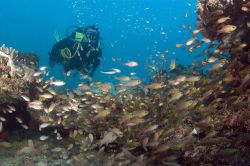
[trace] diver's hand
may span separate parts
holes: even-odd
[[[54,36],[55,41],[58,42],[61,40],[59,33],[57,32],[58,31],[54,32],[53,36]]]

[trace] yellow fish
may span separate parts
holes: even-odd
[[[217,24],[221,24],[225,22],[230,19],[232,18],[229,17],[223,17],[217,20]]]
[[[178,48],[182,47],[183,45],[184,44],[177,43],[176,46]]]
[[[191,37],[186,43],[186,46],[189,46],[193,44],[193,42],[197,39],[195,37]]]
[[[130,77],[126,76],[123,76],[119,77],[115,77],[116,80],[123,81],[129,81],[130,79]]]
[[[165,86],[161,83],[153,83],[149,85],[146,87],[152,90],[160,89]]]
[[[104,118],[110,114],[110,110],[108,109],[101,111],[95,116],[94,115],[93,121],[97,121],[96,120]]]
[[[238,28],[236,26],[232,25],[227,25],[223,26],[219,31],[218,29],[218,34],[224,33],[228,34],[226,33],[230,33],[236,30]]]
[[[128,82],[124,85],[127,87],[133,87],[138,85],[142,83],[141,82],[140,80],[132,80]]]
[[[175,59],[172,59],[170,65],[170,69],[171,71],[175,69],[176,67]]]
[[[240,9],[245,12],[249,12],[250,10],[250,9],[244,6]]]

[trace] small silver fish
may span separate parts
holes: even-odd
[[[65,82],[58,80],[59,81],[54,81],[50,83],[51,85],[60,86],[64,86],[65,84]]]
[[[43,130],[42,129],[47,127],[50,126],[50,123],[44,123],[39,126],[39,131]]]
[[[44,141],[48,139],[50,137],[43,135],[45,136],[41,136],[40,139],[42,141]]]
[[[7,120],[5,118],[0,116],[0,121],[5,122]]]
[[[41,101],[35,100],[37,101],[30,102],[28,106],[30,106],[28,107],[36,110],[41,110],[45,107],[43,107],[43,103]]]
[[[123,65],[130,67],[134,67],[138,66],[138,63],[134,61],[130,61],[126,63]]]
[[[30,99],[26,96],[22,95],[21,97],[27,102],[30,102]]]
[[[44,71],[48,68],[46,66],[42,66],[41,68],[40,66],[40,71]]]
[[[38,77],[44,73],[40,72],[35,72],[33,75],[34,77]]]
[[[53,97],[54,96],[48,93],[46,93],[39,96],[42,98],[48,99],[52,99]]]
[[[114,71],[106,71],[108,72],[101,71],[102,74],[108,74],[109,75],[116,74],[116,72]]]
[[[122,70],[115,68],[113,68],[111,69],[117,73],[120,73],[121,71]]]
[[[18,123],[22,124],[23,122],[24,121],[20,118],[19,117],[15,117],[15,119],[16,119]]]

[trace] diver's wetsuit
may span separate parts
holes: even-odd
[[[76,42],[69,37],[64,39],[63,39],[55,44],[52,49],[50,53],[49,52],[51,66],[53,67],[55,63],[63,64],[65,72],[75,69],[84,74],[89,74],[87,75],[92,76],[99,65],[102,54],[102,50],[100,49],[98,45],[99,41],[97,41],[91,44],[90,43],[85,41],[81,42],[79,47],[77,50],[77,42]],[[65,48],[68,48],[72,54],[76,53],[74,54],[76,55],[71,58],[64,58],[61,54],[61,50]],[[89,51],[89,56],[88,54]]]

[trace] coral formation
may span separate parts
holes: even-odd
[[[31,68],[24,64],[20,63],[19,58],[23,56],[12,48],[8,48],[3,45],[0,49],[0,103],[1,109],[0,113],[2,129],[0,133],[4,132],[7,130],[16,128],[19,124],[15,118],[18,117],[22,117],[23,121],[24,121],[22,127],[27,128],[26,124],[30,118],[28,113],[26,109],[27,105],[25,101],[22,96],[32,96],[32,93],[36,91],[35,86],[36,82],[33,76],[34,72],[35,72],[36,68]],[[6,134],[1,134],[0,137],[5,137]]]
[[[70,141],[57,147],[50,145],[49,149],[52,151],[65,150],[59,158],[67,162],[79,165],[88,163],[118,165],[166,165],[179,163],[183,165],[206,164],[228,164],[235,165],[246,164],[250,162],[248,155],[250,149],[249,144],[250,125],[249,121],[250,71],[249,66],[240,62],[237,58],[218,60],[216,65],[221,67],[212,68],[207,76],[199,74],[199,68],[194,67],[191,71],[180,66],[171,74],[161,71],[154,76],[150,85],[126,89],[120,93],[116,94],[107,93],[108,84],[79,85],[79,89],[72,93],[59,93],[51,87],[64,84],[60,81],[44,80],[40,72],[34,73],[36,79],[35,86],[38,91],[23,99],[28,107],[24,107],[24,112],[28,113],[34,123],[24,124],[24,116],[13,114],[20,125],[35,131],[39,131],[41,135],[40,140],[47,142],[54,140],[61,142],[66,140]],[[102,93],[94,93],[91,89],[101,89]],[[164,81],[164,87],[157,81]],[[13,108],[6,106],[7,111]],[[38,151],[42,148],[35,145]],[[146,88],[151,89],[148,94]],[[31,127],[38,123],[37,127]]]
[[[25,67],[19,64],[15,59],[17,56],[21,56],[18,52],[11,48],[7,48],[3,45],[0,49],[0,62],[1,60],[0,67],[1,78],[0,81],[0,104],[14,104],[19,100],[21,100],[21,95],[25,95],[29,96],[32,89],[32,85],[35,81],[32,75],[35,71],[36,70],[26,67],[28,66]]]
[[[249,1],[231,0],[199,0],[198,5],[198,21],[197,26],[202,30],[202,34],[206,37],[212,40],[217,40],[221,42],[219,48],[224,51],[228,51],[235,54],[243,49],[247,51],[250,47],[250,41],[249,36],[250,32],[249,25],[250,19],[249,10],[250,6]],[[219,34],[218,31],[226,25],[232,25],[236,27],[236,30],[231,33],[225,34]]]
[[[91,92],[92,87],[83,89],[81,93],[77,92],[68,94],[56,95],[53,99],[42,101],[44,108],[40,111],[39,125],[49,124],[46,126],[54,131],[54,138],[59,140],[67,138],[72,141],[72,145],[67,148],[71,151],[78,151],[78,155],[74,156],[75,162],[88,163],[83,156],[90,155],[88,152],[92,152],[98,149],[100,153],[106,153],[110,157],[109,161],[116,165],[136,164],[143,165],[151,165],[174,164],[179,163],[183,165],[206,164],[229,164],[236,165],[249,163],[250,159],[248,158],[249,146],[249,118],[250,114],[249,110],[250,82],[249,74],[250,70],[249,66],[243,64],[236,59],[228,60],[217,62],[225,64],[217,72],[207,76],[198,76],[188,72],[183,72],[170,77],[165,82],[168,88],[164,90],[164,94],[160,93],[158,87],[150,86],[150,95],[144,94],[142,88],[130,89],[126,92],[113,95],[108,93],[96,94]],[[160,71],[157,76],[161,74],[166,74]],[[44,89],[44,92],[49,91],[49,89]]]

